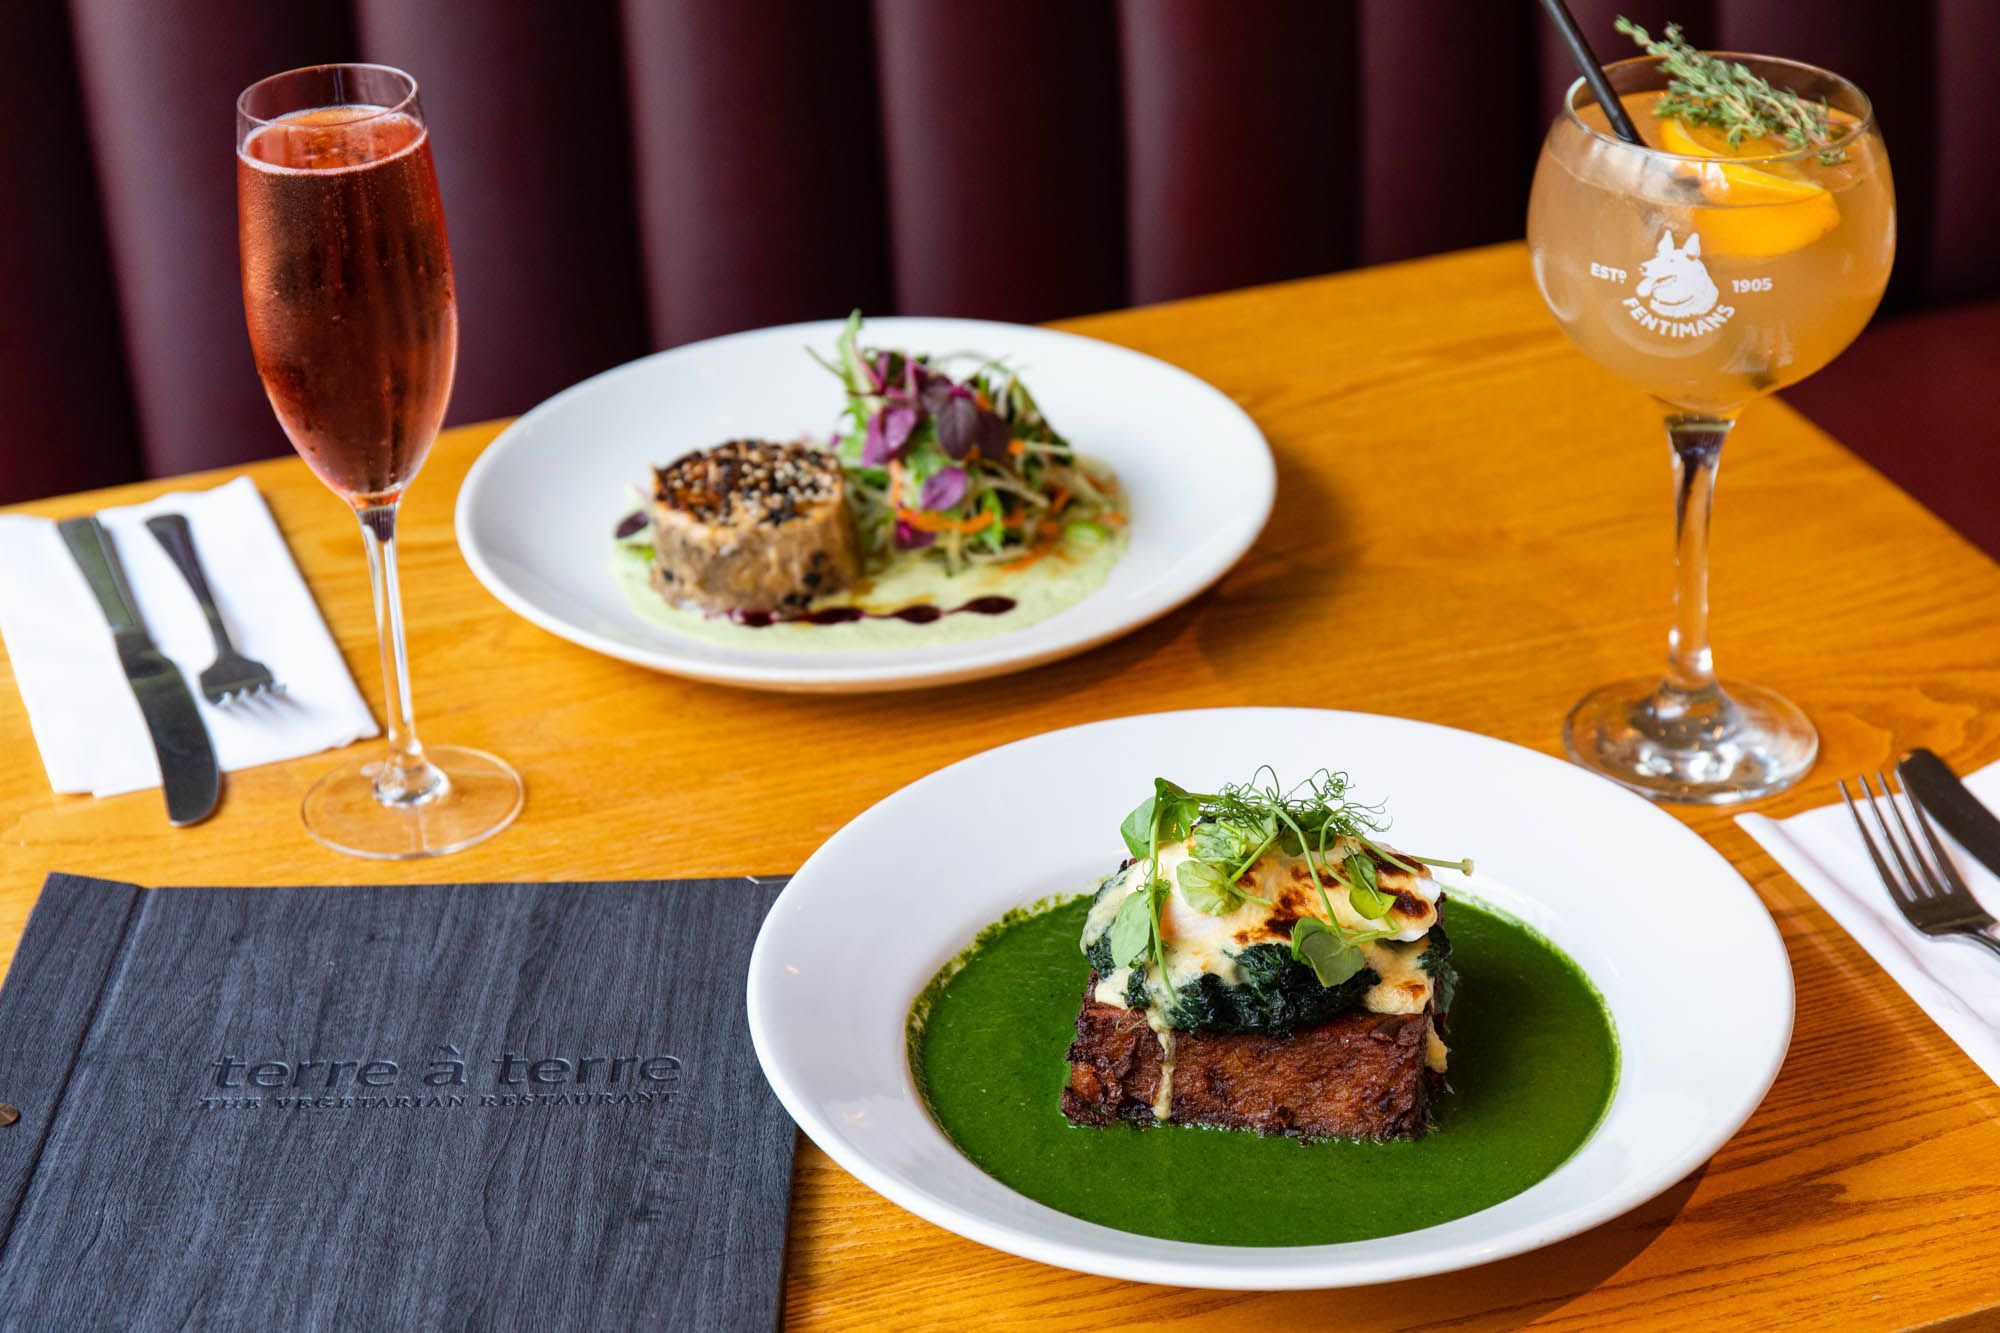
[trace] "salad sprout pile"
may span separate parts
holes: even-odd
[[[895,551],[928,550],[937,553],[954,575],[973,565],[1027,566],[1068,541],[1101,542],[1122,522],[1114,479],[1083,466],[1013,371],[998,361],[985,360],[957,379],[929,357],[861,346],[859,310],[848,319],[828,368],[840,377],[849,395],[841,429],[832,441],[844,467],[865,558],[878,566]]]

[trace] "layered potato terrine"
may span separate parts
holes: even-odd
[[[1158,845],[1155,855],[1128,861],[1099,886],[1081,941],[1093,968],[1077,1022],[1062,1110],[1075,1124],[1102,1125],[1121,1119],[1147,1125],[1170,1121],[1308,1138],[1410,1139],[1427,1131],[1448,1058],[1438,1026],[1451,1000],[1450,944],[1439,919],[1445,896],[1422,864],[1370,839],[1344,836],[1308,851],[1272,845],[1241,871],[1224,899],[1191,894],[1180,870],[1204,832],[1198,823],[1187,838]],[[1130,897],[1155,884],[1157,931],[1146,954],[1121,961],[1113,956],[1114,923]],[[1322,933],[1353,970],[1328,984],[1293,945],[1298,933]],[[1361,900],[1382,914],[1365,918],[1348,890],[1353,878],[1372,880]]]

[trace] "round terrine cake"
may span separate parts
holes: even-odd
[[[800,611],[817,598],[851,585],[861,575],[859,541],[846,498],[844,474],[832,453],[803,443],[738,439],[687,455],[656,472],[650,513],[655,559],[652,577],[655,588],[669,602],[714,613]]]

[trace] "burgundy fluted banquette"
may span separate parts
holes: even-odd
[[[0,24],[0,501],[283,453],[286,445],[259,391],[238,298],[231,145],[233,97],[254,78],[294,65],[357,58],[397,64],[416,74],[433,124],[467,331],[451,418],[461,422],[517,412],[565,384],[648,350],[743,327],[864,308],[1036,320],[1339,269],[1520,236],[1535,149],[1570,69],[1528,0],[578,0],[285,0],[9,0]],[[2000,301],[2000,155],[1988,141],[1993,74],[2000,69],[2000,4],[1979,0],[1578,0],[1574,7],[1606,57],[1631,50],[1609,27],[1617,11],[1655,27],[1675,17],[1703,44],[1792,55],[1845,72],[1873,94],[1896,170],[1902,227],[1890,305],[1862,344],[1790,398],[1988,548],[2000,553]]]

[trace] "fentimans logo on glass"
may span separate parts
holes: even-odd
[[[1701,258],[1700,236],[1692,231],[1678,244],[1670,227],[1662,231],[1653,256],[1639,264],[1635,294],[1621,300],[1628,316],[1644,328],[1672,339],[1701,336],[1723,327],[1736,313],[1735,307],[1721,303],[1721,292]],[[1628,276],[1624,269],[1593,263],[1593,276],[1623,283]],[[1768,288],[1768,279],[1737,283],[1738,290],[1762,290]]]

